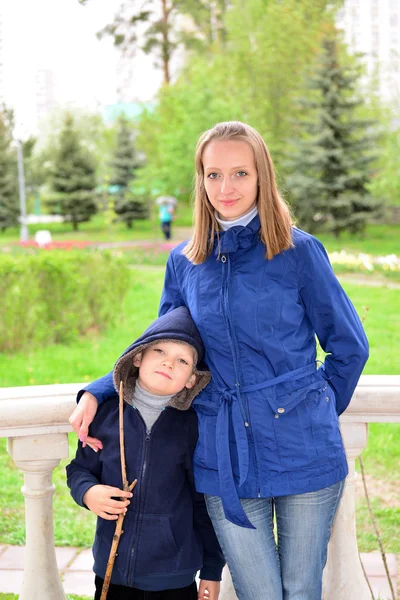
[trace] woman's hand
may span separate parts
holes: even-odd
[[[89,426],[93,419],[97,411],[98,403],[95,397],[90,392],[85,392],[82,396],[74,411],[70,417],[69,422],[81,442],[83,447],[87,445],[92,448],[96,452],[103,448],[101,440],[88,436],[88,432]]]
[[[117,520],[120,513],[125,514],[131,498],[133,494],[129,491],[124,491],[114,487],[99,484],[93,486],[84,494],[83,499],[84,504],[94,513],[101,518],[108,520]],[[112,497],[122,498],[120,500],[111,499]]]
[[[216,581],[200,580],[200,583],[198,593],[198,600],[218,600],[219,596],[220,588],[220,582]]]

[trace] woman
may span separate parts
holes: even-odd
[[[368,356],[368,344],[358,316],[333,273],[324,248],[318,240],[293,226],[288,207],[278,194],[271,157],[262,138],[253,128],[239,122],[220,123],[199,137],[196,153],[195,228],[192,239],[174,249],[169,257],[160,307],[160,315],[182,304],[188,307],[203,339],[212,381],[195,401],[199,424],[199,438],[194,458],[196,489],[206,495],[207,507],[229,567],[237,595],[242,600],[320,600],[323,573],[331,528],[348,471],[337,418],[346,409]],[[71,419],[75,430],[86,437],[87,425],[97,406],[93,396],[101,402],[114,391],[110,375],[89,385],[87,391]],[[324,365],[317,369],[315,335],[327,354]],[[273,532],[274,512],[277,525],[277,544]]]

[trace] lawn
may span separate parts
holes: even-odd
[[[346,232],[342,234],[339,239],[329,234],[319,233],[316,235],[322,242],[325,246],[328,252],[339,251],[343,249],[350,253],[364,253],[376,255],[400,254],[400,225],[375,224],[371,224],[367,226],[364,236],[358,236]]]
[[[115,242],[136,240],[163,239],[163,235],[161,231],[156,212],[153,213],[151,219],[145,219],[134,222],[133,226],[130,230],[123,222],[112,223],[108,221],[104,213],[99,213],[93,217],[90,221],[79,225],[78,231],[73,231],[71,223],[53,223],[29,225],[28,229],[30,239],[34,239],[36,231],[41,230],[47,230],[51,232],[52,239],[57,241],[74,240],[89,240],[95,242]],[[190,227],[192,218],[192,210],[190,206],[181,204],[178,207],[173,227]],[[19,241],[19,228],[16,227],[8,229],[4,232],[0,232],[0,247],[9,243]]]
[[[163,240],[156,212],[154,212],[151,219],[136,221],[130,230],[122,222],[112,223],[107,221],[104,213],[99,213],[89,222],[80,224],[78,231],[74,233],[71,224],[66,223],[38,224],[29,226],[29,235],[32,240],[36,231],[45,229],[51,232],[53,240],[58,241],[82,240],[96,242],[123,242],[135,240]],[[338,239],[327,233],[318,233],[317,237],[323,242],[329,252],[338,251],[344,249],[348,252],[361,253],[367,253],[377,255],[400,254],[400,224],[369,224],[363,236],[344,233]],[[173,234],[175,228],[190,228],[192,223],[192,209],[190,205],[180,203],[177,209],[176,217],[173,224]],[[0,247],[19,241],[19,228],[12,228],[0,233]]]
[[[118,326],[105,332],[101,336],[93,335],[69,346],[50,346],[27,354],[1,355],[0,387],[90,381],[111,369],[116,358],[156,315],[163,278],[163,268],[143,268],[133,269],[133,283],[122,306],[118,307],[121,315]],[[373,501],[379,526],[382,532],[386,550],[390,552],[400,552],[400,537],[399,533],[400,513],[398,502],[400,474],[393,467],[400,462],[400,426],[393,424],[372,424],[370,428],[369,443],[363,457],[373,496]],[[364,373],[379,374],[400,374],[400,360],[398,350],[400,343],[400,289],[360,286],[345,283],[344,287],[361,315],[367,305],[369,309],[365,325],[371,346],[371,356]],[[67,461],[63,461],[53,474],[57,490],[54,499],[55,540],[57,545],[87,546],[91,544],[94,520],[88,512],[81,509],[74,504],[65,485],[64,470]],[[0,543],[24,544],[24,517],[23,498],[19,491],[22,484],[22,473],[13,466],[5,448],[5,440],[0,440],[0,467],[2,486],[0,498]],[[364,504],[360,499],[357,513],[359,546],[361,551],[369,551],[378,549]],[[72,457],[76,441],[74,434],[70,434],[70,455]]]

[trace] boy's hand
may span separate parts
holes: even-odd
[[[124,491],[114,487],[99,484],[93,486],[84,494],[83,499],[84,504],[94,513],[98,516],[108,520],[117,520],[119,514],[125,514],[130,503],[129,498],[133,496],[132,492]],[[111,498],[118,497],[125,498],[122,500],[116,500]]]
[[[93,419],[97,411],[98,403],[95,397],[87,391],[82,396],[78,404],[69,419],[69,422],[84,447],[87,445],[96,452],[103,448],[101,440],[88,436],[88,432],[89,426]]]
[[[200,580],[200,583],[198,593],[198,600],[218,600],[219,596],[220,588],[220,582],[216,581]]]

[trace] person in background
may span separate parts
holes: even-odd
[[[171,196],[161,196],[157,198],[156,203],[159,207],[159,218],[161,226],[164,236],[166,240],[171,240],[171,228],[177,201],[175,197]]]

